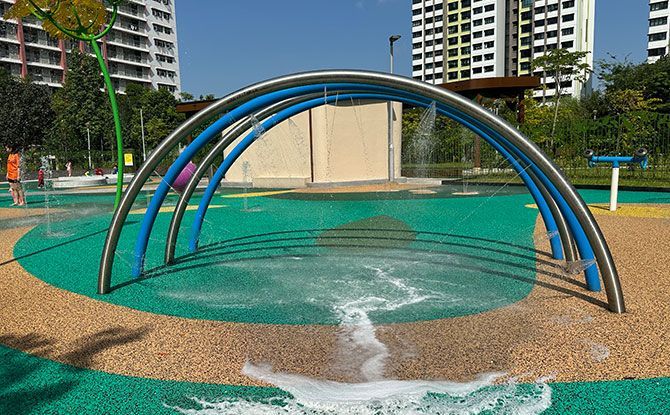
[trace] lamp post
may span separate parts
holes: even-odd
[[[144,125],[143,114],[143,110],[144,109],[140,108],[140,112],[141,130],[142,145],[143,155],[143,161],[146,161],[146,155],[145,140]]]
[[[89,123],[87,123],[86,126],[87,135],[88,151],[88,162],[89,170],[93,169],[92,168],[91,148],[90,137],[90,132]]]
[[[388,116],[388,150],[389,182],[395,181],[395,171],[393,125],[393,102],[390,100],[387,104]],[[401,37],[401,35],[393,35],[389,37],[390,53],[390,73],[393,74],[394,70],[394,42],[398,41]]]

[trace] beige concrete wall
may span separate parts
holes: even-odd
[[[388,139],[387,104],[383,102],[353,105],[349,102],[319,107],[291,118],[265,133],[261,139],[256,141],[233,165],[226,176],[227,182],[251,182],[257,187],[292,187],[312,182],[312,169],[314,174],[314,183],[337,183],[388,179]],[[401,120],[402,104],[394,104],[395,177],[400,177]],[[314,147],[310,152],[310,140]]]

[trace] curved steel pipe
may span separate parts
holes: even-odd
[[[97,290],[101,293],[109,292],[114,253],[122,227],[134,200],[153,170],[166,155],[173,148],[200,123],[246,100],[284,88],[326,82],[358,82],[390,87],[421,95],[427,99],[445,103],[457,110],[476,118],[477,122],[497,132],[523,153],[552,184],[554,188],[549,190],[564,198],[566,206],[574,213],[578,222],[582,227],[595,255],[607,289],[609,309],[615,312],[625,312],[625,307],[617,272],[610,252],[602,234],[593,216],[574,188],[554,163],[533,143],[508,124],[487,111],[477,107],[467,100],[441,88],[410,79],[381,73],[357,71],[321,71],[292,75],[259,83],[234,93],[212,105],[181,126],[160,144],[140,169],[126,191],[123,199],[113,216],[103,250]]]
[[[546,227],[552,233],[558,230],[557,225],[558,219],[554,220],[553,215],[562,215],[558,209],[551,211],[549,201],[543,199],[547,192],[543,194],[537,188],[542,185],[533,174],[531,177],[506,148],[502,147],[489,137],[484,137],[486,141],[493,145],[512,165],[526,185],[538,205]],[[224,176],[228,168],[232,163],[226,159],[214,176],[215,180],[210,182],[201,202],[194,223],[189,249],[193,252],[196,248],[203,219],[208,205],[218,185],[218,180]],[[551,243],[553,252],[556,259],[563,259],[560,239],[552,238]],[[269,130],[274,125],[293,115],[295,112],[290,112],[282,118],[273,123],[269,121],[262,124],[264,129]],[[405,98],[398,98],[399,101],[426,107],[428,103],[416,101],[409,101]],[[391,99],[395,96],[381,95],[369,95],[370,99]],[[569,232],[563,233],[566,237],[567,246],[572,247]],[[254,135],[250,134],[246,139],[250,143],[255,140]],[[360,95],[343,96],[343,99],[355,98],[359,99]],[[321,100],[315,100],[314,106],[322,103]],[[565,220],[561,217],[561,223],[565,226]],[[234,151],[230,154],[241,153],[244,149],[239,152]]]
[[[542,195],[535,196],[539,191],[532,186],[521,168],[517,168],[518,162],[506,152],[496,140],[488,136],[475,126],[449,112],[440,107],[444,114],[450,117],[474,130],[483,137],[509,160],[518,172],[535,198],[545,220],[551,218],[550,209],[544,205]],[[191,238],[189,242],[189,248],[191,252],[195,252],[203,219],[217,185],[217,181],[224,175],[231,162],[227,158],[214,176],[218,178],[214,183],[210,183],[204,194],[194,221]],[[600,284],[596,268],[592,266],[585,270],[587,284],[589,289],[593,291],[600,291]],[[584,259],[594,259],[593,253],[581,228],[577,230],[583,235],[583,239],[578,241],[578,246]],[[565,236],[565,242],[551,238],[552,251],[561,253],[561,243],[565,243],[571,253],[573,247],[569,232],[563,232]],[[242,144],[241,142],[229,156],[239,156],[245,149],[237,150]],[[249,146],[256,137],[252,134],[245,139]],[[552,232],[556,230],[556,223],[552,220],[551,226],[546,226]],[[424,106],[428,104],[413,101],[412,104]],[[384,96],[383,99],[394,99],[395,97]],[[264,129],[270,129],[271,125],[265,125]],[[407,98],[398,98],[400,102]],[[145,240],[149,237],[144,235]],[[320,100],[316,103],[321,104]]]

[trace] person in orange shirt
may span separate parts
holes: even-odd
[[[9,154],[7,161],[7,173],[6,177],[12,191],[12,195],[14,200],[14,205],[21,206],[25,206],[25,201],[24,192],[20,180],[20,155],[16,149],[7,146],[6,149]]]

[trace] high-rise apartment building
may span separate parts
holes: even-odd
[[[413,72],[414,78],[437,84],[473,79],[495,77],[532,75],[532,58],[541,56],[551,49],[562,48],[572,51],[593,52],[595,0],[412,0]],[[537,72],[546,88],[536,91],[536,95],[552,96],[555,92],[554,80],[543,73]],[[563,87],[563,93],[578,96],[585,90],[578,81],[567,81]],[[585,60],[590,66],[593,62],[593,56],[591,52]],[[585,87],[590,89],[590,81]]]
[[[129,0],[119,8],[117,21],[110,33],[99,42],[104,56],[110,71],[110,75],[117,91],[123,92],[129,83],[136,83],[155,88],[164,88],[176,94],[180,91],[180,83],[175,8],[174,0]],[[55,87],[62,87],[67,63],[66,56],[73,47],[88,52],[88,45],[81,42],[54,39],[47,34],[35,18],[30,17],[18,21],[0,19],[0,66],[16,76],[28,77],[35,82]],[[0,0],[0,17],[13,4],[15,0]]]
[[[649,19],[648,42],[648,63],[655,63],[659,58],[670,53],[670,9],[668,0],[650,0],[649,3],[650,8]]]

